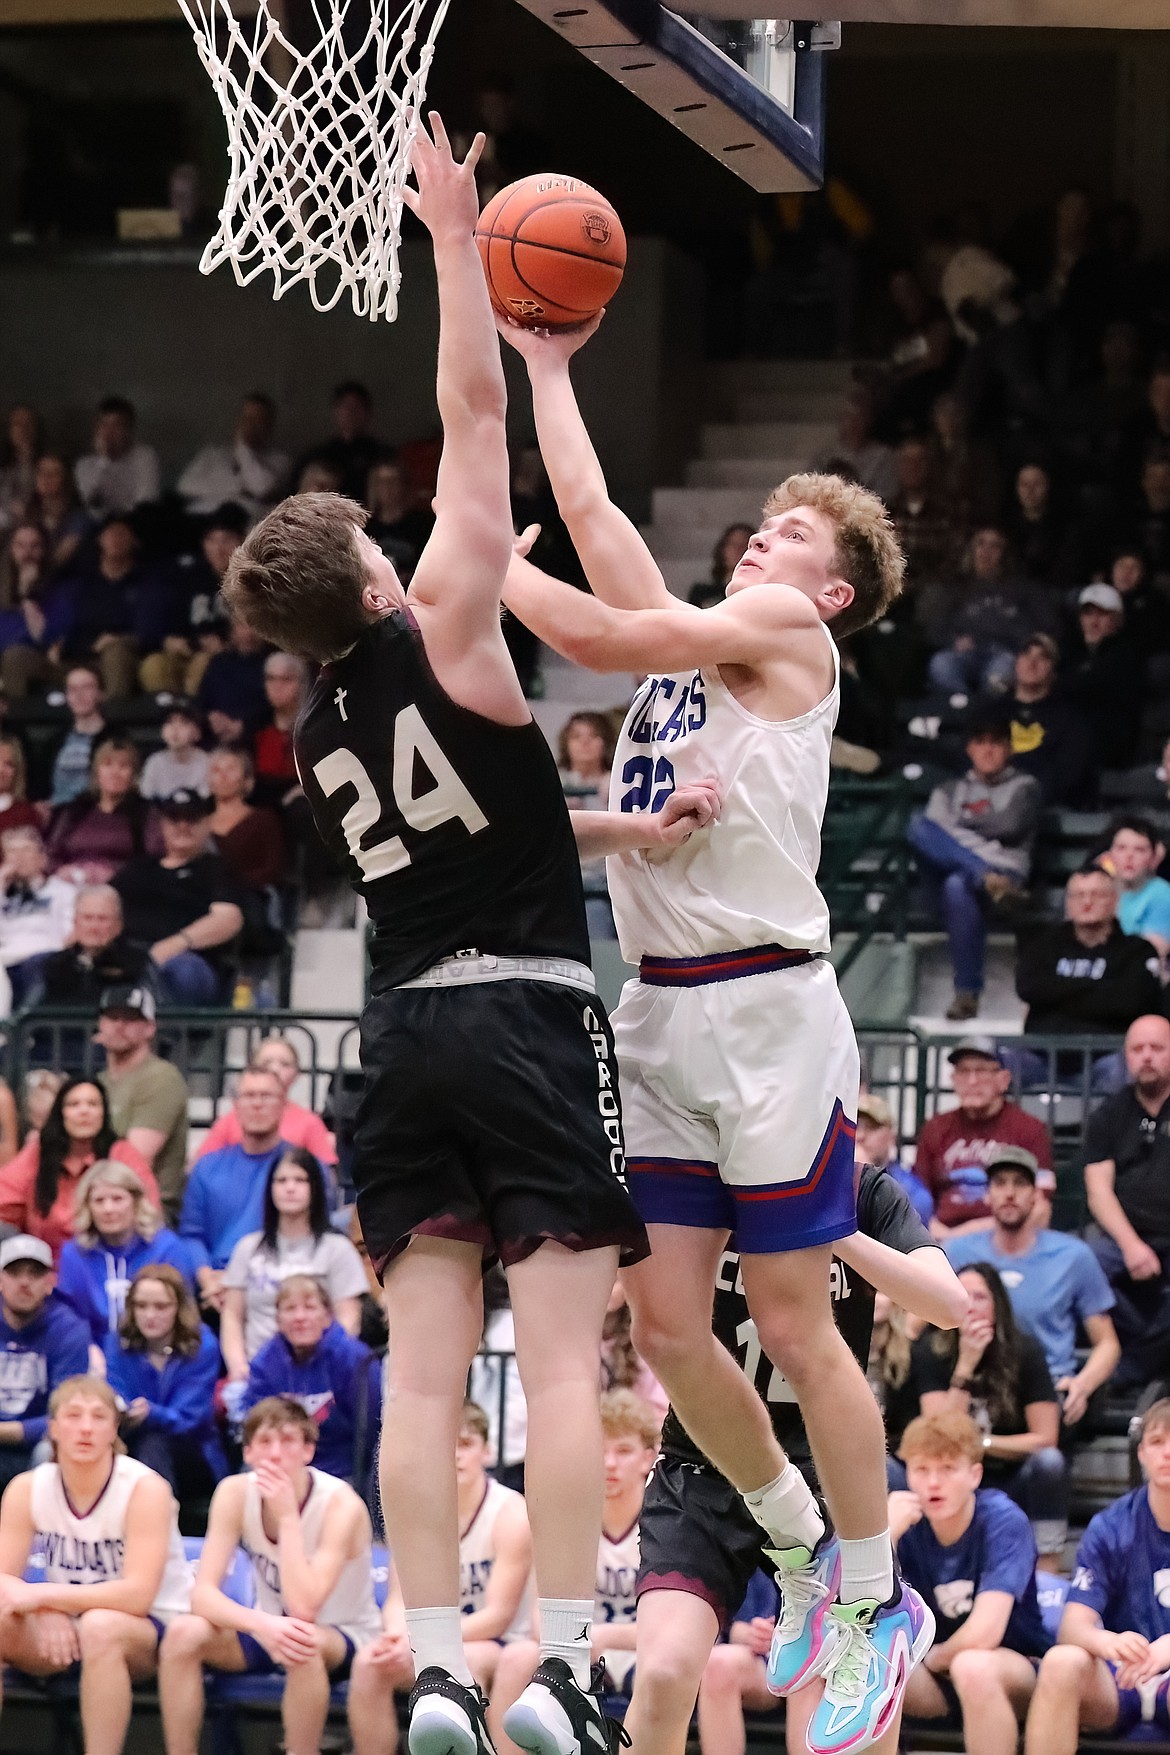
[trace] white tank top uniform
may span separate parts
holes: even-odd
[[[483,1608],[494,1559],[494,1530],[499,1513],[511,1501],[523,1501],[523,1496],[488,1477],[483,1497],[466,1530],[461,1534],[459,1544],[461,1613],[468,1615]],[[513,1621],[502,1637],[502,1643],[532,1636],[532,1581],[530,1577]]]
[[[356,1652],[379,1636],[382,1624],[374,1598],[370,1550],[366,1550],[345,1564],[334,1587],[317,1614],[318,1624],[333,1627],[349,1640]],[[252,1565],[257,1607],[277,1617],[287,1613],[282,1593],[278,1544],[269,1538],[262,1521],[260,1491],[254,1475],[247,1476],[241,1543]],[[319,1544],[327,1509],[338,1492],[352,1491],[337,1478],[310,1467],[310,1489],[300,1509],[305,1553],[311,1557]]]
[[[833,732],[840,701],[838,653],[826,627],[834,668],[834,685],[817,707],[785,722],[762,720],[739,702],[715,669],[646,678],[627,713],[611,772],[610,809],[659,810],[674,789],[715,775],[724,795],[719,821],[658,861],[641,851],[609,857],[608,881],[622,953],[641,973],[625,987],[612,1021],[619,1058],[629,1183],[644,1221],[731,1228],[746,1252],[770,1253],[814,1246],[850,1234],[855,1228],[852,1155],[860,1068],[853,1028],[825,954],[830,946],[829,912],[817,881]]]
[[[636,1620],[636,1584],[640,1553],[639,1525],[636,1521],[626,1532],[615,1539],[602,1532],[599,1544],[595,1591],[595,1619],[599,1622],[628,1625]],[[633,1650],[602,1651],[602,1658],[611,1692],[626,1693],[636,1655]]]
[[[31,1510],[34,1527],[34,1551],[43,1558],[46,1583],[93,1586],[123,1577],[127,1510],[132,1492],[144,1477],[154,1477],[149,1467],[125,1455],[116,1456],[107,1486],[87,1513],[79,1514],[69,1500],[58,1464],[50,1462],[37,1466],[32,1473]],[[162,1625],[190,1610],[192,1575],[178,1530],[177,1507],[172,1500],[166,1562],[156,1597],[147,1613]]]

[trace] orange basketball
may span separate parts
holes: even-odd
[[[566,329],[586,321],[607,303],[621,282],[626,260],[626,239],[620,219],[608,201],[594,189],[578,180],[553,174],[535,174],[500,190],[482,211],[475,234],[494,307],[529,328]]]

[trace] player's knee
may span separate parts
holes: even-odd
[[[685,1311],[666,1311],[658,1308],[648,1309],[644,1307],[632,1314],[631,1339],[636,1350],[653,1368],[662,1367],[667,1369],[674,1360],[690,1363],[695,1357],[696,1345],[704,1346],[711,1333],[709,1323],[697,1324]]]
[[[78,1619],[77,1629],[80,1652],[83,1661],[104,1657],[122,1650],[126,1633],[127,1617],[117,1611],[101,1609],[92,1609],[83,1612]]]
[[[729,1644],[716,1646],[712,1651],[704,1670],[700,1685],[700,1697],[713,1698],[740,1697],[743,1672],[742,1647]]]
[[[1000,1685],[995,1652],[971,1649],[958,1652],[952,1661],[950,1672],[952,1683],[960,1696],[981,1697]]]
[[[1082,1692],[1091,1677],[1095,1659],[1084,1648],[1074,1645],[1055,1645],[1042,1659],[1038,1675],[1037,1692],[1061,1693],[1071,1689]]]
[[[694,1662],[685,1649],[663,1645],[645,1650],[639,1649],[635,1687],[640,1703],[639,1710],[664,1713],[681,1708],[689,1717],[703,1676],[702,1664]]]
[[[163,1638],[160,1650],[160,1664],[169,1660],[200,1659],[213,1633],[212,1625],[200,1615],[180,1615],[170,1622]]]

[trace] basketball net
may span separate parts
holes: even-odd
[[[306,50],[296,46],[286,25],[283,0],[258,0],[254,17],[238,20],[231,0],[179,0],[227,122],[230,168],[217,231],[203,252],[199,268],[206,274],[228,261],[240,286],[271,270],[275,299],[303,280],[318,311],[330,310],[348,288],[355,314],[393,322],[397,314],[402,196],[435,44],[451,0],[309,0],[319,35]]]

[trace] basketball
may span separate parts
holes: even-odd
[[[614,208],[598,191],[578,180],[548,173],[530,175],[499,191],[484,208],[475,233],[494,309],[530,328],[567,329],[587,321],[610,300],[620,284],[627,259],[624,228]]]

